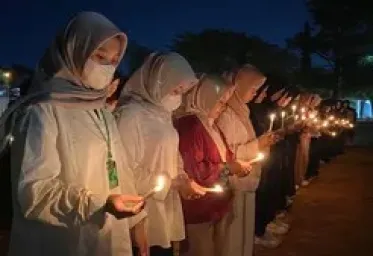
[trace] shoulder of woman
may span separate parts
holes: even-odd
[[[126,119],[131,120],[138,119],[145,114],[145,110],[140,104],[132,103],[128,103],[130,104],[126,104],[119,107],[114,111],[114,115],[117,120],[122,119]]]
[[[199,134],[204,131],[205,131],[205,129],[202,123],[199,118],[195,115],[188,115],[180,118],[175,121],[174,122],[174,126],[176,130],[177,130],[180,136],[187,135],[195,134]]]
[[[55,114],[54,114],[57,108],[57,107],[51,104],[47,103],[35,103],[37,104],[32,104],[28,106],[23,110],[26,115],[36,115],[43,119],[46,118],[55,118]]]
[[[195,127],[202,124],[201,123],[201,122],[197,116],[193,114],[189,115],[186,115],[179,118],[174,121],[174,124],[177,126],[187,127],[186,126],[189,128]]]

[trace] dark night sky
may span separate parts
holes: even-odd
[[[284,40],[300,30],[308,16],[303,0],[233,0],[229,1],[217,0],[162,1],[138,0],[47,0],[3,0],[0,9],[0,65],[23,64],[33,68],[43,51],[51,41],[59,28],[65,24],[74,13],[85,10],[97,11],[104,14],[128,34],[129,38],[147,46],[157,49],[166,47],[175,35],[185,31],[199,31],[205,28],[225,28],[257,35],[272,43],[284,45]]]

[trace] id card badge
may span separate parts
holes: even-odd
[[[114,188],[118,187],[119,183],[118,179],[118,175],[116,163],[112,158],[109,158],[106,163],[107,171],[108,171],[109,185],[110,189],[114,189]]]

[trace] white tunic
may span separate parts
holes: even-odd
[[[255,192],[259,184],[261,172],[260,166],[255,165],[249,175],[243,178],[238,178],[234,177],[231,181],[235,189],[235,195],[233,203],[233,209],[230,214],[232,215],[232,223],[229,228],[229,237],[226,248],[224,250],[224,255],[228,256],[232,255],[239,256],[251,256],[253,253],[254,231],[255,223]],[[218,120],[218,125],[225,136],[228,143],[231,149],[238,159],[246,161],[255,158],[258,152],[258,147],[256,139],[250,143],[247,131],[244,125],[232,109],[228,107],[221,115]]]
[[[178,192],[170,187],[170,181],[178,175],[178,160],[179,156],[178,149],[178,135],[173,126],[170,113],[166,112],[162,109],[151,104],[143,102],[132,101],[132,102],[119,108],[116,113],[118,125],[127,156],[135,166],[133,166],[136,188],[140,194],[145,194],[153,188],[158,175],[165,175],[169,177],[167,185],[161,192],[157,193],[147,201],[145,208],[148,214],[148,234],[150,246],[159,246],[166,248],[171,247],[171,241],[182,241],[185,237],[184,223],[181,202]]]
[[[43,103],[29,108],[20,129],[21,133],[17,135],[12,148],[12,182],[13,188],[14,214],[9,255],[14,256],[34,255],[43,256],[103,256],[132,256],[129,228],[135,224],[144,217],[144,212],[130,219],[118,220],[108,213],[104,213],[102,209],[108,195],[114,193],[137,194],[133,185],[133,178],[124,155],[122,146],[115,121],[110,113],[104,110],[104,114],[107,120],[111,137],[112,153],[117,165],[119,182],[119,186],[111,190],[109,187],[108,174],[106,167],[107,145],[99,129],[87,111],[78,109],[65,108]],[[103,131],[105,127],[103,121],[96,116],[94,112],[90,111]]]

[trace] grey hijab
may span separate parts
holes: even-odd
[[[69,107],[92,108],[99,108],[103,106],[106,98],[106,89],[102,90],[94,90],[90,88],[82,82],[82,75],[86,62],[95,50],[108,40],[114,37],[119,37],[121,44],[120,60],[123,56],[127,45],[127,37],[110,21],[105,17],[100,14],[92,12],[83,12],[72,18],[62,32],[57,36],[40,61],[33,81],[30,89],[30,93],[42,93],[46,94],[43,100]]]
[[[12,130],[17,115],[11,115],[30,103],[47,102],[68,107],[87,109],[95,109],[104,107],[106,96],[106,90],[95,90],[87,88],[82,82],[82,72],[87,61],[94,51],[98,48],[105,42],[114,37],[118,37],[121,42],[121,59],[125,51],[127,44],[127,37],[110,21],[102,15],[94,12],[82,12],[72,18],[61,32],[57,36],[40,61],[36,71],[29,91],[27,95],[16,102],[5,111],[0,119],[0,153],[7,144],[9,131],[6,131],[5,124],[10,121],[8,129]]]

